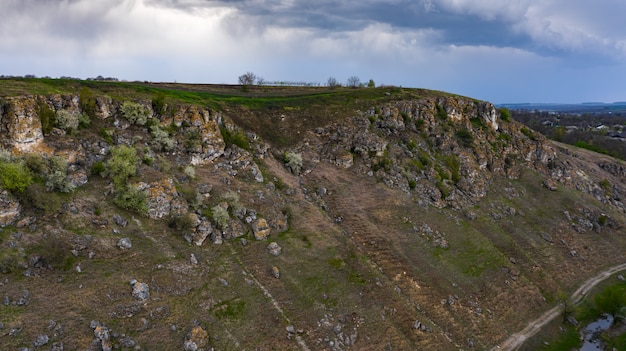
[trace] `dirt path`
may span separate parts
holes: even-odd
[[[491,351],[498,350],[502,350],[511,351],[516,350],[523,345],[524,342],[535,334],[545,325],[561,314],[561,306],[556,306],[545,312],[542,316],[531,322],[521,331],[512,335],[500,345],[491,349]],[[626,269],[626,263],[625,263],[609,268],[599,273],[585,282],[574,292],[570,298],[570,302],[573,304],[577,304],[582,301],[592,288],[615,273]]]

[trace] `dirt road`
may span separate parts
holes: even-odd
[[[491,349],[491,351],[500,350],[512,351],[517,349],[529,338],[535,334],[545,325],[561,314],[561,306],[558,305],[547,311],[537,319],[531,322],[521,331],[512,335],[500,345]],[[626,269],[626,263],[625,263],[609,268],[599,273],[585,282],[574,292],[570,298],[570,303],[575,304],[581,302],[591,289],[599,283],[615,273]]]

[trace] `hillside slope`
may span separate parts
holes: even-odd
[[[45,349],[172,349],[428,350],[489,349],[507,339],[596,272],[625,261],[624,164],[608,157],[552,142],[502,115],[489,103],[433,91],[393,88],[347,89],[214,86],[43,80],[0,80],[0,162],[3,191],[0,195],[0,312],[0,342],[9,348],[34,347]]]

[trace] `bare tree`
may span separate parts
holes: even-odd
[[[347,83],[346,85],[349,87],[356,88],[360,86],[360,78],[359,78],[355,76],[352,76],[348,78]]]
[[[327,86],[331,88],[334,88],[340,86],[340,85],[334,77],[329,77],[327,82]]]
[[[255,74],[251,72],[248,72],[238,77],[239,84],[242,85],[246,86],[249,85],[253,85],[257,79],[256,75]]]

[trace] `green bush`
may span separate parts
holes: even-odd
[[[406,144],[407,149],[410,151],[412,151],[416,149],[417,147],[417,142],[414,140],[409,140]]]
[[[48,191],[53,191],[55,190],[63,192],[70,192],[75,189],[74,185],[67,181],[67,172],[68,168],[67,161],[61,157],[56,156],[52,156],[48,161],[47,173],[45,176],[45,181],[46,187]]]
[[[152,145],[155,149],[165,151],[169,151],[173,149],[176,141],[172,138],[170,136],[165,130],[161,129],[158,125],[150,126],[150,131],[152,138]]]
[[[424,128],[425,124],[425,120],[421,119],[416,119],[415,122],[415,126],[418,131],[422,131]]]
[[[91,174],[95,176],[102,176],[105,174],[106,168],[104,162],[100,161],[98,161],[94,163],[91,169]]]
[[[295,175],[299,175],[302,167],[303,165],[303,161],[302,156],[300,153],[290,152],[286,152],[284,155],[284,161],[287,168]]]
[[[14,192],[22,193],[33,181],[33,179],[29,170],[23,162],[13,162],[9,163],[5,162],[0,162],[0,185],[5,189]]]
[[[437,118],[442,120],[446,120],[448,117],[447,110],[446,112],[445,108],[438,104],[436,104],[436,116]]]
[[[199,130],[195,129],[188,129],[184,134],[184,141],[185,149],[190,152],[201,151],[202,141],[202,136]]]
[[[510,121],[511,118],[510,111],[506,108],[503,107],[499,109],[501,119],[506,122]]]
[[[211,217],[213,221],[220,229],[224,229],[228,227],[230,220],[230,216],[227,210],[223,207],[219,205],[218,205],[211,207]]]
[[[472,146],[474,140],[472,132],[466,129],[461,129],[456,132],[456,136],[457,136],[462,146],[468,147]]]
[[[167,219],[168,227],[177,231],[182,232],[191,232],[196,226],[196,224],[190,215],[183,215],[181,216],[171,216]]]
[[[20,199],[28,203],[33,207],[44,212],[44,214],[50,216],[58,213],[62,210],[63,199],[60,194],[52,192],[47,192],[43,184],[33,183],[26,188]]]
[[[80,109],[82,110],[83,114],[88,120],[96,117],[96,101],[92,92],[88,88],[84,87],[81,90],[79,95],[80,99]]]
[[[250,151],[251,149],[249,142],[247,138],[243,132],[239,131],[232,131],[225,127],[220,127],[220,131],[225,142],[226,146],[235,145],[245,150]]]
[[[409,188],[411,189],[415,189],[415,188],[417,184],[417,183],[414,179],[410,179],[408,182]]]
[[[100,136],[109,144],[113,144],[114,141],[113,140],[114,130],[112,129],[102,128],[99,133]]]
[[[144,125],[146,124],[148,116],[148,110],[142,105],[138,103],[127,101],[125,101],[120,108],[122,114],[131,124]]]
[[[451,179],[455,184],[459,182],[460,178],[460,161],[457,155],[448,155],[444,158],[444,162],[446,166],[450,171],[451,175]]]
[[[152,102],[152,106],[153,110],[156,115],[161,116],[165,113],[165,106],[166,108],[165,101],[165,94],[161,92],[159,92],[153,97]]]
[[[111,155],[110,159],[105,164],[105,175],[111,179],[112,179],[116,188],[123,188],[126,184],[128,179],[136,174],[138,158],[136,150],[134,148],[123,145],[120,146],[112,147],[110,151]]]
[[[147,215],[148,211],[148,207],[147,194],[143,191],[134,186],[130,185],[126,185],[116,190],[116,194],[114,202],[116,205],[124,209],[134,211],[142,215]]]
[[[37,105],[37,113],[40,119],[42,127],[42,131],[45,136],[51,133],[53,128],[55,124],[55,113],[53,109],[45,102],[40,100]]]
[[[79,125],[80,121],[78,113],[74,113],[67,110],[61,110],[57,111],[55,115],[55,124],[57,127],[66,131],[72,131],[77,129]]]
[[[529,129],[525,127],[521,127],[519,131],[530,139],[532,140],[536,140],[536,137],[533,132]]]

